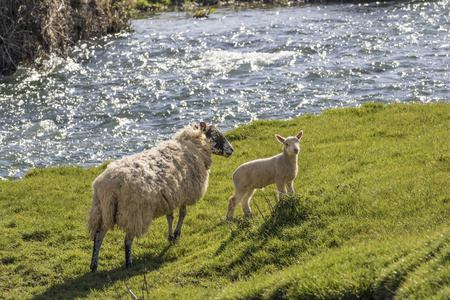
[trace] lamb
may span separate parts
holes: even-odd
[[[275,183],[278,191],[278,195],[289,193],[294,193],[293,182],[297,175],[298,169],[298,165],[299,141],[302,137],[304,131],[300,131],[300,133],[295,136],[284,138],[280,135],[276,135],[276,139],[284,145],[283,152],[273,157],[255,160],[243,164],[234,171],[233,175],[233,179],[235,190],[234,194],[229,198],[229,202],[226,220],[232,220],[236,206],[240,202],[246,216],[251,216],[251,210],[249,204],[251,196],[257,188],[262,188],[268,185]]]
[[[229,157],[233,152],[233,147],[216,127],[201,122],[200,126],[195,123],[188,125],[174,135],[173,139],[161,143],[152,149],[123,158],[108,165],[107,169],[95,179],[92,185],[93,191],[93,199],[89,214],[88,227],[94,244],[90,268],[93,273],[97,270],[100,247],[107,231],[114,228],[115,224],[126,233],[125,240],[125,260],[127,268],[132,266],[132,257],[131,250],[134,237],[139,237],[146,233],[153,219],[165,215],[168,222],[168,238],[171,242],[180,238],[182,225],[187,211],[185,206],[195,204],[205,193],[207,189],[210,169],[212,163],[211,154]],[[174,212],[175,208],[179,208],[179,218],[175,231],[173,229]]]

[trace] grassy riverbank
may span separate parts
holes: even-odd
[[[93,168],[65,167],[31,170],[23,180],[0,182],[0,292],[0,299],[64,299],[87,298],[125,299],[130,297],[129,289],[141,299],[201,299],[208,298],[229,299],[290,298],[313,299],[414,297],[424,299],[448,299],[450,295],[450,130],[450,104],[368,104],[358,108],[329,110],[318,116],[307,115],[290,121],[262,121],[240,127],[227,133],[236,153],[229,158],[215,157],[208,192],[198,204],[188,208],[182,240],[174,245],[168,244],[166,218],[155,219],[149,233],[135,243],[133,251],[135,267],[127,271],[124,266],[123,242],[124,234],[118,230],[108,233],[102,248],[98,274],[88,273],[92,244],[85,226],[91,199],[90,184],[106,167]],[[274,155],[282,150],[274,136],[275,132],[285,136],[297,134],[300,129],[304,131],[299,159],[299,174],[295,183],[297,195],[275,205],[274,186],[256,192],[251,203],[254,215],[252,220],[242,219],[242,208],[236,208],[237,220],[233,223],[224,222],[228,198],[233,192],[231,174],[237,166],[252,159]]]

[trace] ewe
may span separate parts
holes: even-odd
[[[303,134],[302,130],[297,136],[285,138],[276,134],[276,138],[284,145],[283,152],[273,157],[251,161],[243,164],[233,173],[233,179],[235,190],[234,195],[230,197],[226,219],[229,220],[233,219],[234,212],[237,205],[240,201],[245,215],[251,215],[251,210],[249,206],[250,199],[255,189],[264,187],[276,183],[278,194],[294,193],[293,182],[297,175],[298,169],[297,165],[299,149],[299,141]]]
[[[173,139],[161,143],[156,147],[140,153],[123,158],[110,164],[107,168],[93,183],[93,200],[89,214],[88,227],[94,243],[92,259],[90,266],[92,273],[97,270],[99,253],[102,242],[107,231],[114,228],[115,224],[125,231],[125,259],[127,268],[132,266],[131,248],[134,237],[139,237],[146,233],[153,219],[165,215],[168,221],[168,237],[171,241],[179,238],[181,234],[181,229],[186,212],[186,206],[195,204],[205,193],[207,189],[210,169],[212,162],[211,153],[228,157],[234,152],[231,145],[217,128],[201,122],[199,127],[196,123],[188,125],[183,129],[176,133]],[[174,210],[179,207],[179,219],[174,233],[173,230]]]

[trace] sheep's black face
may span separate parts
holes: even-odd
[[[205,136],[207,137],[211,144],[212,152],[217,155],[222,155],[220,156],[228,157],[232,154],[234,150],[232,146],[220,131],[214,126],[210,125],[211,126],[206,126],[206,124],[202,122],[201,125],[202,130],[205,132]]]

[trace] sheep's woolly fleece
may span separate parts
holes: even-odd
[[[123,158],[110,164],[104,172],[93,183],[93,200],[89,215],[88,227],[93,240],[97,231],[106,231],[114,228],[115,223],[130,237],[139,237],[147,232],[152,219],[165,215],[182,205],[192,205],[205,194],[208,185],[209,171],[212,163],[211,158],[211,145],[197,124],[190,124],[176,134],[173,139],[161,143],[152,149]]]

